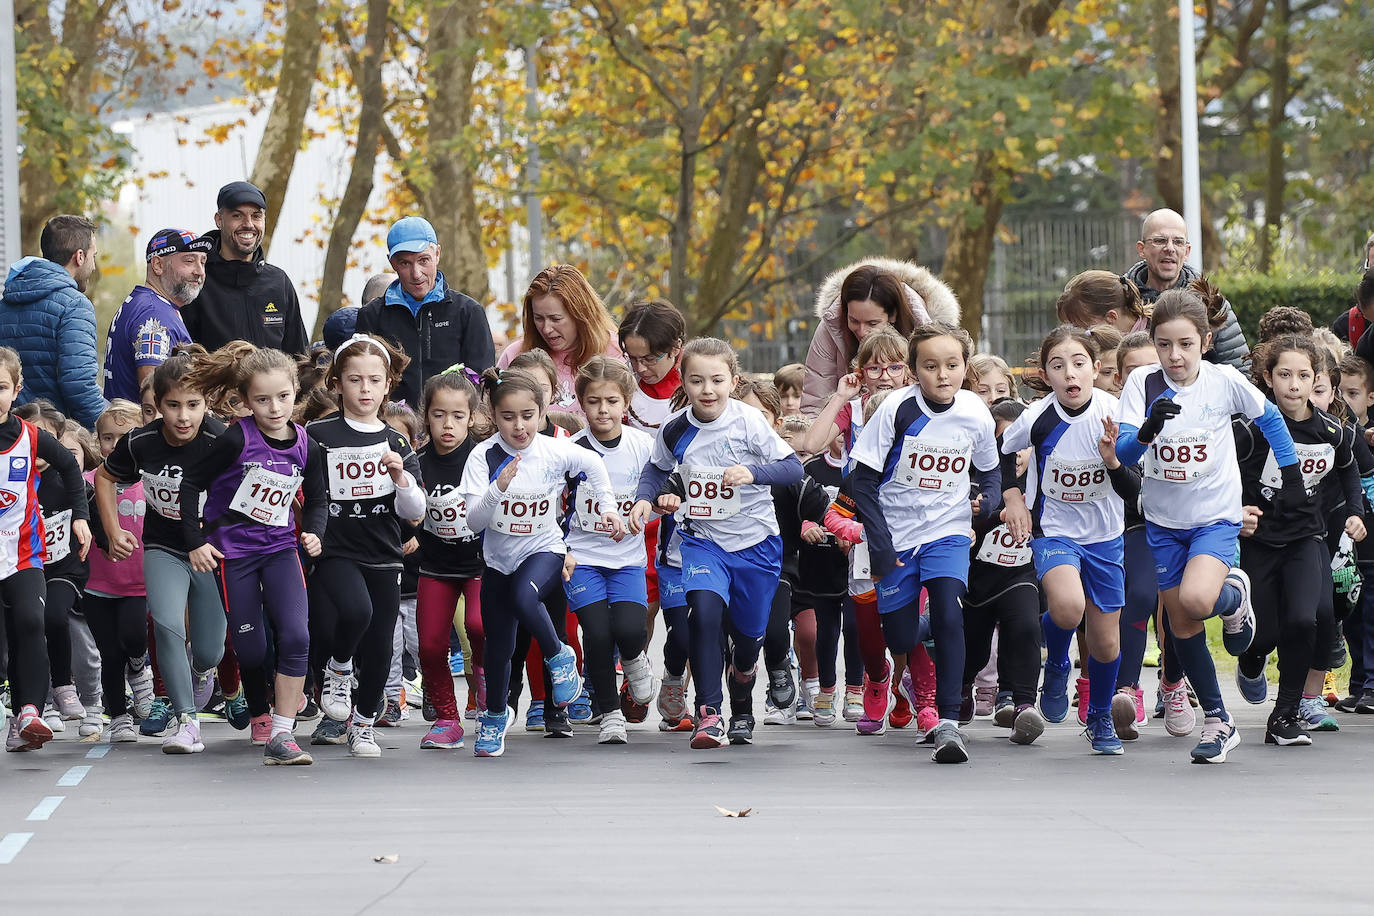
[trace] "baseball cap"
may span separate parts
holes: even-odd
[[[430,244],[438,244],[437,236],[431,224],[423,217],[405,217],[393,224],[387,235],[388,258],[393,257],[400,252],[422,252]]]
[[[198,237],[187,230],[172,228],[156,231],[148,242],[146,250],[146,259],[150,261],[154,257],[186,252],[207,253],[213,249],[214,245],[210,239],[204,236]]]
[[[219,190],[217,198],[217,210],[223,210],[232,209],[237,206],[244,204],[250,204],[266,210],[266,202],[262,191],[248,181],[236,181],[225,185]]]
[[[359,307],[353,306],[345,306],[332,313],[325,321],[322,330],[324,343],[331,351],[335,350],[351,337],[355,331]]]

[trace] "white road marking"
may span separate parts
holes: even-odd
[[[28,821],[47,821],[64,800],[66,796],[48,796],[43,799],[29,814],[26,819]]]

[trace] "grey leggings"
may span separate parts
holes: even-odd
[[[186,559],[156,548],[148,548],[144,554],[144,569],[149,613],[153,620],[160,673],[174,710],[179,714],[196,712],[191,675],[191,666],[202,673],[214,669],[220,661],[224,650],[226,630],[226,616],[213,573],[195,573]],[[189,665],[186,651],[189,619],[191,660]]]

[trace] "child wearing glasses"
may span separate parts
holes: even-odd
[[[800,450],[812,454],[825,451],[836,436],[844,436],[846,455],[851,450],[863,427],[863,406],[875,392],[897,389],[909,385],[911,380],[906,363],[908,351],[907,341],[896,331],[888,327],[872,332],[860,343],[856,359],[857,370],[840,379],[834,396],[830,398],[809,429]]]

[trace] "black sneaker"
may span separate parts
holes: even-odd
[[[1361,714],[1374,714],[1374,690],[1365,689],[1360,696],[1354,708],[1356,713]]]
[[[297,722],[306,722],[313,721],[321,717],[322,713],[320,708],[313,698],[307,698],[305,705],[296,717]]]
[[[1352,694],[1338,701],[1334,707],[1338,712],[1347,713],[1355,713],[1359,704],[1363,696]]]
[[[1302,722],[1294,715],[1280,713],[1276,710],[1268,719],[1265,736],[1265,743],[1281,746],[1303,746],[1312,744],[1312,740]]]
[[[795,703],[796,695],[796,689],[790,668],[774,670],[768,671],[768,698],[777,709],[791,709]]]
[[[422,716],[425,721],[430,722],[438,721],[437,710],[429,699],[428,692],[424,696],[422,704]]]
[[[546,709],[544,720],[544,737],[561,738],[571,737],[573,730],[566,710],[555,707],[552,711]]]
[[[1347,647],[1343,635],[1338,633],[1333,643],[1330,656],[1328,662],[1328,670],[1337,670],[1343,667],[1348,659]]]
[[[732,723],[736,718],[743,716],[750,716],[752,730],[752,697],[757,678],[756,674],[747,680],[742,682],[737,679],[737,672],[731,667],[727,667],[726,675]]]
[[[347,743],[347,723],[323,715],[311,734],[310,745],[343,745]]]
[[[741,715],[731,715],[727,735],[730,745],[745,745],[752,744],[755,719],[753,715],[745,714]]]
[[[386,699],[383,712],[376,719],[375,727],[400,727],[402,720],[402,711],[399,702],[391,699]]]
[[[962,685],[961,702],[959,716],[959,723],[961,726],[971,723],[975,717],[975,711],[976,707],[972,684]]]

